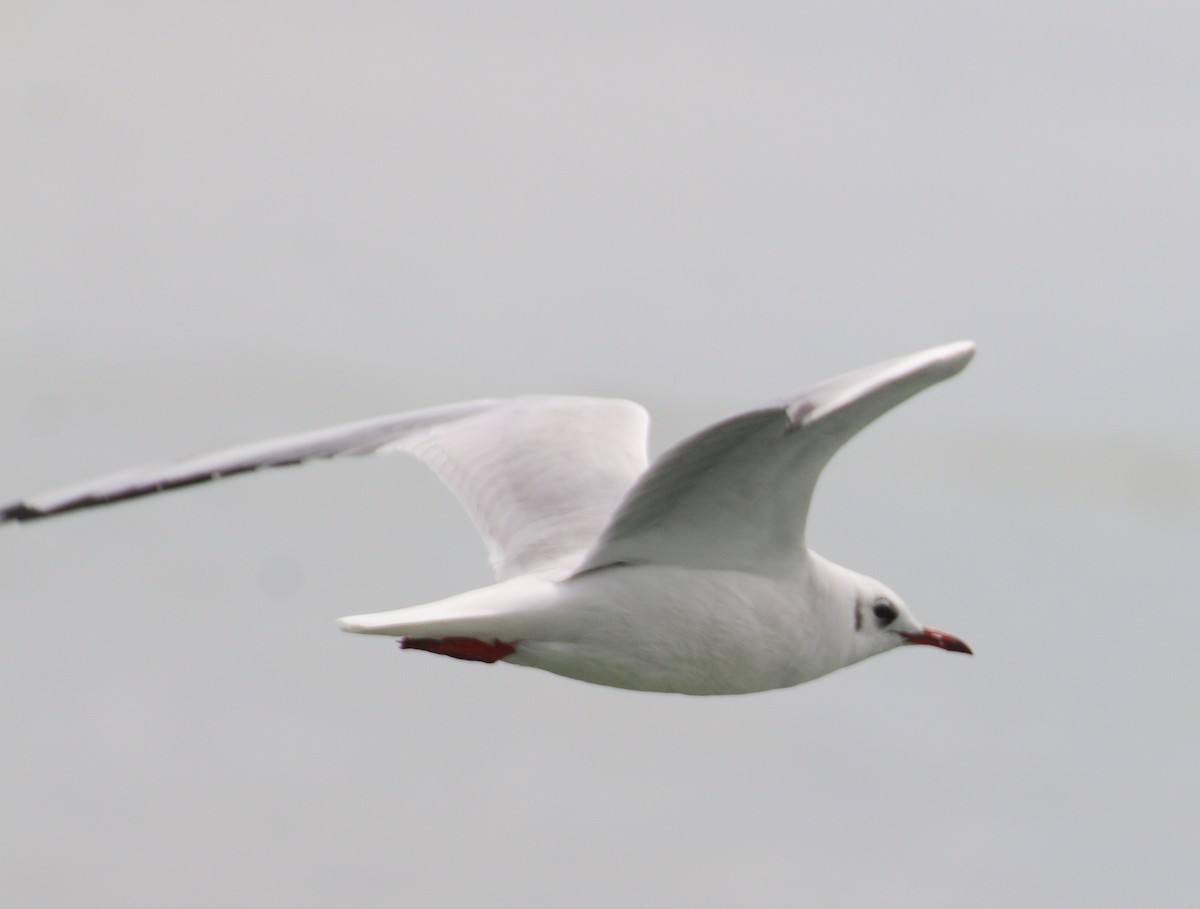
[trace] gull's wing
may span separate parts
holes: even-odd
[[[393,452],[409,452],[431,467],[463,503],[487,544],[491,564],[499,580],[533,572],[569,570],[578,564],[646,463],[647,413],[637,404],[619,400],[564,397],[527,397],[501,400],[483,400],[411,412],[223,450],[168,464],[140,468],[18,501],[0,509],[0,521],[27,521],[266,468],[293,465],[310,460]]]
[[[958,341],[836,377],[778,405],[746,413],[717,424],[680,443],[657,460],[631,490],[577,573],[619,563],[653,562],[696,567],[733,569],[769,573],[795,561],[804,550],[805,523],[813,490],[823,466],[844,443],[879,416],[920,391],[961,371],[974,354],[974,344]]]

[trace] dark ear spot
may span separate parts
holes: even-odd
[[[886,601],[879,601],[873,607],[873,613],[878,621],[880,627],[885,627],[895,620],[899,612],[894,605]]]
[[[855,622],[854,626],[856,631],[861,630],[863,624],[862,603],[858,602],[855,606],[855,613],[854,611]]]

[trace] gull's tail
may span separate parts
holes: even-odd
[[[459,639],[485,641],[499,640],[510,641],[532,637],[544,632],[544,615],[557,599],[558,589],[555,583],[538,578],[522,577],[426,604],[383,612],[348,616],[338,620],[339,627],[346,632],[404,637],[407,642]],[[407,648],[440,651],[413,643],[405,643]]]

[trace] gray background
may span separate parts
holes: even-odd
[[[527,670],[398,653],[388,640],[338,634],[334,617],[430,600],[489,580],[481,546],[450,496],[418,466],[399,458],[315,465],[0,532],[1,892],[6,904],[55,907],[732,906],[1193,906],[1197,793],[1196,551],[1200,493],[1196,393],[1200,13],[1194,2],[823,3],[6,3],[0,6],[0,313],[0,498],[14,497],[141,462],[428,404],[530,391],[628,395],[652,409],[655,450],[704,424],[854,366],[965,336],[982,350],[967,374],[909,403],[853,442],[825,476],[810,527],[815,549],[896,587],[922,619],[972,643],[974,660],[923,649],[893,653],[797,689],[738,698],[696,699],[605,690]]]

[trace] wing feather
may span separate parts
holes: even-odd
[[[783,402],[718,423],[668,450],[635,484],[577,573],[582,573],[617,563],[651,562],[769,573],[795,563],[804,551],[806,519],[813,491],[824,465],[843,444],[879,416],[924,389],[961,371],[973,355],[974,345],[958,341],[839,376]]]
[[[27,498],[0,508],[0,522],[34,520],[268,468],[296,465],[312,460],[406,451],[429,465],[456,494],[485,538],[493,568],[500,580],[531,572],[570,570],[594,541],[620,500],[644,468],[648,419],[643,408],[629,401],[589,398],[532,396],[499,400],[481,400],[399,414],[231,448],[173,462],[131,470]]]

